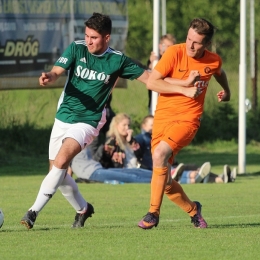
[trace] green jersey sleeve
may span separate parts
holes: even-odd
[[[60,58],[56,61],[54,65],[57,66],[61,67],[67,70],[71,67],[71,65],[75,60],[76,45],[75,42],[72,42],[65,50]]]
[[[123,56],[122,58],[123,62],[121,68],[121,73],[120,77],[123,78],[133,80],[137,78],[143,74],[145,70],[144,69],[140,67],[135,63],[128,57],[124,55]]]

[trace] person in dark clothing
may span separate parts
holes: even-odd
[[[137,135],[134,137],[136,141],[140,146],[141,151],[142,151],[139,158],[138,159],[141,165],[140,168],[142,168],[152,170],[152,165],[151,146],[151,139],[153,123],[153,118],[155,118],[151,115],[147,115],[149,116],[145,116],[142,122],[141,127],[141,133]]]

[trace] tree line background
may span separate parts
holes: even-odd
[[[232,93],[231,102],[218,104],[215,96],[219,88],[214,79],[211,80],[206,99],[204,112],[201,126],[193,143],[213,142],[217,140],[224,140],[238,142],[238,130],[239,74],[239,54],[240,6],[238,0],[220,0],[216,1],[202,0],[188,1],[176,0],[167,2],[167,33],[173,33],[179,43],[185,41],[189,23],[194,17],[202,17],[209,20],[218,28],[213,41],[212,50],[217,52],[223,58],[223,67],[227,73]],[[62,89],[34,90],[0,91],[0,162],[7,158],[6,154],[16,152],[30,154],[42,154],[48,152],[48,142],[59,96]],[[126,54],[132,58],[146,64],[153,46],[153,0],[128,0],[128,10],[129,22],[128,35],[126,43]],[[128,83],[128,88],[114,90],[113,95],[112,106],[115,111],[128,113],[132,119],[132,124],[135,134],[139,132],[141,120],[147,113],[147,91],[144,86],[139,87],[135,81]],[[247,114],[247,142],[260,142],[260,111],[259,106],[254,110],[250,110]],[[247,97],[252,100],[252,94],[250,74],[249,47],[249,1],[247,1],[247,53],[248,61],[247,72],[248,76],[247,89]],[[255,37],[259,39],[260,15],[260,1],[255,0]]]
[[[167,33],[173,34],[176,38],[178,43],[185,42],[188,27],[190,22],[193,18],[200,17],[204,18],[212,22],[217,29],[213,40],[212,49],[222,57],[224,65],[230,68],[238,70],[239,59],[240,23],[240,1],[236,0],[220,0],[216,1],[208,0],[200,0],[190,1],[177,0],[173,1],[166,1],[166,9]],[[128,0],[129,27],[126,48],[126,53],[133,58],[140,60],[144,64],[146,63],[152,49],[153,37],[153,0]],[[259,39],[260,33],[260,16],[258,15],[260,12],[260,1],[255,0],[255,33],[256,39]],[[248,47],[247,51],[249,52],[249,6],[249,1],[247,1],[247,37]]]
[[[194,142],[213,141],[217,139],[228,140],[234,139],[237,140],[238,132],[238,106],[239,88],[238,76],[240,56],[240,1],[236,0],[220,0],[216,1],[208,0],[185,1],[181,0],[166,1],[166,10],[167,32],[173,34],[176,38],[178,43],[185,42],[190,21],[194,18],[201,17],[210,21],[217,29],[212,43],[211,50],[219,54],[223,61],[223,67],[227,73],[229,78],[230,87],[232,87],[232,101],[221,106],[212,106],[205,110],[201,127],[194,141]],[[142,64],[146,64],[153,46],[153,0],[128,0],[129,25],[128,36],[126,46],[126,54],[135,59],[139,60]],[[254,110],[247,113],[247,138],[248,142],[252,140],[260,141],[260,134],[258,130],[260,123],[260,110],[259,105]],[[247,97],[252,101],[253,95],[257,94],[252,89],[250,74],[250,1],[247,1],[247,70],[248,77],[247,92]],[[260,1],[255,1],[255,37],[257,42],[260,36]],[[256,96],[258,105],[260,99]]]

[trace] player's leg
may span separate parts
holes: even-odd
[[[98,135],[99,131],[106,121],[106,112],[104,110],[100,121],[97,128],[91,126],[83,123],[73,124],[69,124],[63,123],[59,120],[55,120],[51,135],[49,149],[50,171],[43,181],[34,205],[29,210],[21,220],[21,224],[25,225],[28,229],[32,228],[38,214],[54,194],[59,186],[61,185],[60,191],[67,195],[65,196],[70,203],[77,211],[74,224],[73,225],[77,227],[80,226],[84,226],[85,221],[94,211],[92,205],[88,207],[88,205],[79,192],[76,184],[72,178],[71,179],[65,178],[68,166],[75,155],[79,153],[86,145],[91,143],[94,137]],[[74,225],[76,221],[79,224]]]
[[[195,227],[205,228],[207,225],[201,214],[201,204],[198,202],[194,202],[190,200],[182,188],[179,183],[173,180],[170,185],[166,185],[165,189],[165,193],[171,201],[178,205],[181,209],[189,214]],[[185,123],[178,122],[178,124],[173,124],[166,133],[163,139],[171,148],[175,155],[185,146],[186,146],[191,142],[195,135],[197,131],[198,127],[194,125],[184,122]],[[174,159],[172,155],[169,161],[171,163]]]
[[[62,160],[56,161],[56,165],[50,166],[51,169],[42,182],[41,186],[36,199],[32,206],[21,220],[21,224],[25,225],[29,229],[33,227],[35,221],[38,214],[48,202],[52,197],[55,193],[57,189],[62,182],[65,176],[66,172],[66,166],[59,165]],[[62,154],[66,153],[66,158],[73,158],[76,153],[80,151],[80,145],[76,141],[72,139],[65,140],[63,145],[61,145],[64,136],[68,128],[64,127],[60,128],[56,121],[55,121],[52,131],[50,142],[50,150],[52,150],[52,153],[50,153],[50,160],[55,162],[54,158],[57,156],[60,159],[59,152]]]
[[[139,222],[138,226],[144,229],[149,229],[153,227],[158,225],[159,221],[160,209],[163,197],[165,187],[168,177],[170,173],[170,165],[168,165],[168,160],[172,153],[172,150],[166,142],[162,141],[156,147],[153,152],[153,171],[151,183],[151,188],[150,207],[148,212],[144,218]]]
[[[54,160],[49,160],[49,172],[51,170],[54,162]]]
[[[78,187],[76,183],[73,178],[67,174],[59,187],[59,189],[67,200],[76,211],[75,219],[72,225],[73,228],[83,227],[86,220],[94,214],[94,209],[92,205],[85,200],[79,191]],[[64,155],[60,150],[58,155],[55,159],[54,164],[55,166],[58,162],[61,167],[65,167],[67,168],[74,157],[77,154],[87,145],[91,144],[93,140],[99,133],[100,128],[104,125],[105,121],[105,113],[104,113],[99,124],[97,128],[91,126],[83,123],[79,123],[74,126],[67,131],[65,135],[66,138],[64,143],[72,138],[72,140],[76,140],[80,146],[80,150],[75,154],[71,157],[66,157],[66,150]],[[67,163],[63,165],[63,161]]]
[[[73,228],[84,227],[85,222],[88,217],[92,217],[92,214],[94,214],[94,207],[84,199],[80,192],[76,183],[72,177],[68,174],[67,173],[59,188],[62,194],[75,210],[76,212],[75,219],[72,225]]]

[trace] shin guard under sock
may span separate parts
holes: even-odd
[[[150,207],[149,212],[154,213],[156,213],[158,216],[160,213],[160,209],[163,197],[168,174],[168,167],[164,167],[160,168],[154,168],[151,182],[151,194]]]
[[[66,173],[66,169],[59,169],[54,166],[53,166],[51,170],[46,176],[42,182],[39,192],[35,201],[33,205],[30,209],[33,211],[37,212],[37,213],[41,211],[44,206],[45,206],[55,193],[62,182]]]
[[[173,202],[180,207],[183,211],[187,212],[190,216],[194,216],[197,212],[196,205],[193,201],[191,201],[183,190],[180,184],[174,180],[173,180],[171,184],[172,185],[167,185],[165,188],[165,193],[172,202]]]
[[[70,175],[66,174],[66,175],[63,181],[59,187],[59,189],[62,193],[62,194],[76,211],[78,212],[82,210],[87,208],[87,203],[79,192],[78,187],[76,183]]]

